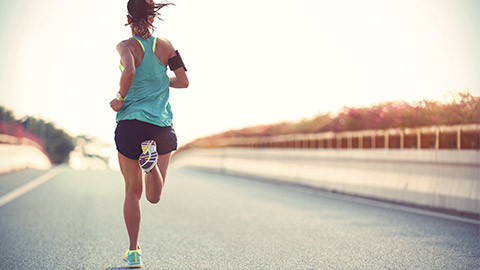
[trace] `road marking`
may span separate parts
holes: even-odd
[[[465,217],[457,216],[446,213],[437,212],[425,209],[417,208],[409,206],[396,204],[393,202],[389,202],[377,201],[373,199],[355,197],[347,194],[343,194],[341,195],[346,196],[350,198],[342,198],[343,200],[358,203],[365,205],[383,208],[385,209],[401,211],[416,214],[434,217],[440,218],[462,222],[471,224],[480,225],[480,220]]]
[[[63,171],[64,171],[64,167],[59,166],[52,169],[47,172],[39,177],[16,189],[0,197],[0,207],[1,207],[6,204],[23,195],[33,189],[46,182]]]
[[[318,189],[311,189],[311,187],[306,185],[298,185],[302,190],[297,190],[298,192],[314,195],[333,200],[341,200],[353,203],[363,204],[363,205],[382,208],[390,210],[393,210],[422,215],[457,221],[471,224],[480,225],[480,220],[471,218],[458,216],[446,213],[438,212],[432,210],[417,208],[412,206],[397,204],[394,202],[383,201],[361,197],[346,193],[335,193],[328,190]],[[292,182],[284,182],[279,184],[297,186],[297,184]],[[269,182],[275,184],[280,183],[273,180],[274,181],[267,180]],[[304,192],[304,191],[306,188],[310,191]]]
[[[311,186],[287,181],[281,181],[247,175],[239,173],[239,174],[228,173],[222,175],[226,176],[252,181],[259,181],[275,185],[280,185],[293,187],[297,187],[296,191],[307,194],[334,200],[341,200],[353,203],[357,203],[370,206],[416,214],[428,216],[450,220],[477,225],[480,225],[480,220],[471,218],[458,216],[446,213],[438,212],[431,210],[423,209],[405,205],[397,204],[395,202],[381,201],[373,199],[358,197],[354,195],[345,193],[334,193],[328,190],[312,188]],[[201,168],[198,170],[214,174],[221,175],[214,171],[210,171],[209,169]]]
[[[327,190],[317,190],[315,194],[322,197],[331,199],[336,200],[340,200],[347,201],[353,203],[357,203],[369,206],[384,208],[384,209],[400,211],[410,213],[428,216],[457,221],[460,222],[473,224],[480,225],[480,220],[471,218],[458,216],[446,213],[438,212],[432,210],[417,208],[412,206],[397,204],[394,202],[383,201],[372,199],[360,197],[351,194],[345,193],[333,193]],[[310,188],[307,186],[303,185],[302,188]],[[286,184],[292,184],[291,182]],[[314,194],[310,192],[309,194]]]
[[[393,210],[416,214],[434,217],[451,220],[467,223],[478,225],[480,225],[480,220],[475,219],[471,218],[458,216],[446,213],[438,212],[432,210],[417,208],[412,206],[397,204],[395,202],[381,201],[373,199],[358,197],[357,196],[345,193],[334,193],[330,191],[326,190],[315,190],[312,192],[304,192],[308,194],[321,196],[321,197],[333,200],[339,200],[366,205],[367,206],[383,208],[389,210]],[[302,186],[302,188],[310,188],[307,186]]]

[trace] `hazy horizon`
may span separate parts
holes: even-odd
[[[371,106],[382,102],[400,100],[409,102],[424,99],[443,101],[452,93],[468,89],[473,95],[480,95],[480,36],[480,19],[476,13],[480,8],[479,1],[350,1],[251,1],[233,2],[216,0],[206,3],[190,0],[174,1],[176,6],[162,9],[163,22],[156,21],[157,30],[154,35],[168,38],[183,55],[191,83],[189,89],[171,89],[171,102],[174,115],[174,124],[181,144],[203,136],[235,128],[308,118],[320,113],[336,113],[343,107]],[[90,134],[113,144],[113,133],[115,126],[115,114],[108,105],[117,92],[120,73],[118,69],[119,57],[115,47],[118,42],[131,36],[130,28],[124,27],[127,1],[85,1],[72,3],[58,0],[44,0],[32,2],[24,0],[5,0],[0,3],[0,14],[4,20],[0,30],[5,38],[0,47],[0,56],[5,64],[0,69],[0,104],[14,111],[18,117],[30,115],[54,122],[72,135]]]

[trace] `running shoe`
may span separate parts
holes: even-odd
[[[149,172],[154,168],[157,163],[158,158],[158,154],[156,151],[156,144],[154,140],[146,140],[141,143],[142,153],[139,158],[139,163],[144,173],[148,173]]]
[[[141,250],[139,249],[137,250],[127,250],[124,255],[124,261],[127,262],[129,267],[132,268],[140,268],[142,267],[141,256]]]

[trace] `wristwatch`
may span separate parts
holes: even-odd
[[[116,99],[120,101],[125,101],[126,97],[122,97],[122,96],[119,91],[116,96]]]

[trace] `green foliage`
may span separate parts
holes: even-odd
[[[57,128],[51,123],[46,123],[46,133],[43,141],[45,141],[46,150],[54,164],[68,163],[70,153],[74,148],[73,138],[68,134],[62,130]]]
[[[15,119],[12,112],[11,111],[7,109],[2,106],[0,106],[0,122],[13,122]]]
[[[0,123],[2,124],[0,132],[19,137],[27,137],[37,142],[44,147],[51,160],[55,164],[59,164],[68,162],[70,153],[74,148],[74,141],[72,137],[63,130],[58,128],[52,123],[34,117],[28,116],[20,120],[15,119],[12,112],[0,105]]]

